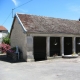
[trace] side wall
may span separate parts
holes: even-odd
[[[8,35],[8,31],[1,31],[0,34],[0,43],[2,43],[2,38]]]
[[[22,56],[21,58],[24,58],[22,59],[27,60],[27,54],[26,56],[27,50],[27,43],[26,34],[24,33],[22,28],[19,22],[18,23],[18,19],[15,19],[15,20],[11,34],[10,41],[11,39],[11,45],[12,47],[17,46],[18,46],[22,53],[21,57]]]
[[[8,31],[2,31],[2,37],[4,37],[8,35]]]

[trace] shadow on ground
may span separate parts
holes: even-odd
[[[11,63],[15,63],[22,62],[26,62],[24,60],[20,60],[14,61],[10,58],[7,58],[6,54],[0,54],[0,61],[3,61]]]

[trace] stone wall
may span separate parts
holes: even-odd
[[[18,46],[22,53],[22,58],[25,60],[27,60],[27,54],[26,56],[27,50],[27,41],[26,36],[27,38],[26,33],[25,34],[22,28],[22,27],[18,21],[18,19],[15,19],[15,20],[11,34],[10,41],[11,39],[11,45],[12,47],[17,46]]]

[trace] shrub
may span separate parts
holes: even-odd
[[[7,50],[8,50],[12,47],[10,45],[3,43],[1,44],[0,45],[0,49],[2,53],[7,52]]]
[[[6,44],[10,44],[10,39],[8,37],[4,37],[2,42],[4,42]]]
[[[7,52],[12,53],[14,53],[16,51],[16,47],[14,47],[9,49],[8,48]]]

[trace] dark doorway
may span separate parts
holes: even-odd
[[[50,37],[50,56],[56,55],[60,56],[60,37]]]
[[[33,43],[34,51],[33,49],[34,57],[35,61],[45,60],[46,58],[46,37],[34,37],[33,39]]]
[[[76,53],[79,53],[80,51],[80,37],[77,37],[76,40]]]
[[[64,37],[64,55],[68,55],[72,54],[72,38],[70,37]]]

